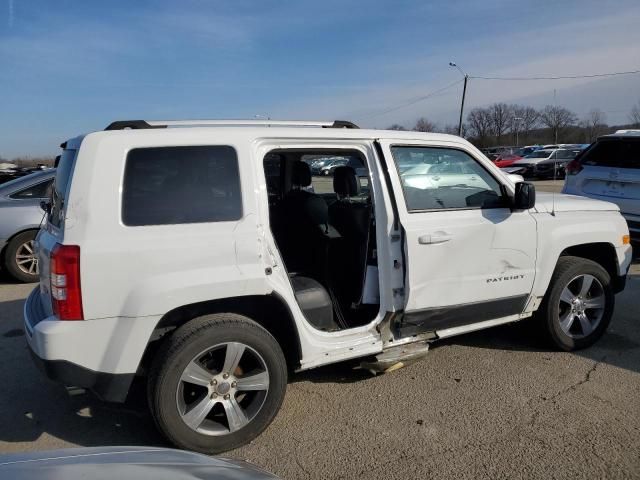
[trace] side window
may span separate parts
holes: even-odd
[[[436,210],[468,208],[497,208],[505,206],[505,200],[503,196],[500,183],[471,156],[462,151],[450,148],[423,147],[417,146],[392,146],[391,151],[399,173],[408,211]]]
[[[54,180],[52,179],[42,182],[19,191],[11,195],[11,198],[16,199],[43,199],[48,197],[50,193],[49,191]]]
[[[236,150],[229,146],[182,146],[178,147],[162,147],[132,149],[127,156],[124,175],[122,198],[122,221],[127,226],[158,225],[215,222],[239,220],[242,215],[241,190]]]

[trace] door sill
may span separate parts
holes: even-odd
[[[475,323],[471,324],[438,330],[435,332],[439,339],[446,338],[492,327],[518,321],[532,316],[532,313],[525,313],[523,314],[518,314],[500,318]]]

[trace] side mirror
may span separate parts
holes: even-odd
[[[513,205],[514,209],[519,210],[524,210],[532,208],[535,206],[535,201],[536,197],[535,192],[535,187],[533,184],[526,182],[521,182],[516,184],[515,189],[515,193],[513,201]]]

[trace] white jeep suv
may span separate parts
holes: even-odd
[[[180,121],[168,122],[120,121],[103,130],[65,141],[45,222],[37,238],[41,284],[29,295],[24,308],[26,337],[35,359],[48,376],[66,384],[89,388],[104,400],[124,402],[135,376],[147,382],[150,408],[160,430],[179,447],[210,453],[224,451],[249,442],[269,425],[282,404],[289,373],[358,357],[369,370],[386,371],[423,355],[432,341],[534,316],[558,348],[571,350],[588,346],[603,334],[612,317],[615,293],[623,289],[631,258],[627,224],[614,204],[583,198],[548,194],[536,196],[533,186],[505,175],[468,141],[449,135],[359,129],[349,122]],[[337,167],[332,178],[311,176],[309,160],[321,156],[340,156],[359,163],[367,174],[358,176],[352,166]],[[400,169],[397,165],[410,160],[412,165],[429,164],[429,168]]]

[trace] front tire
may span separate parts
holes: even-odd
[[[209,454],[216,454],[245,445],[259,435],[271,422],[280,408],[286,391],[287,379],[286,361],[279,345],[270,333],[249,318],[236,314],[224,313],[199,317],[180,327],[163,345],[156,355],[150,374],[148,391],[150,408],[158,427],[171,442],[181,448]]]
[[[17,235],[10,241],[5,250],[4,259],[4,264],[9,274],[15,279],[21,282],[28,283],[37,282],[39,278],[38,261],[35,249],[35,239],[37,232],[36,230],[23,232]]]
[[[564,256],[559,259],[546,295],[537,313],[544,323],[548,335],[555,345],[562,350],[571,351],[588,347],[598,340],[605,332],[612,318],[615,300],[610,275],[602,266],[590,260],[578,257]]]

